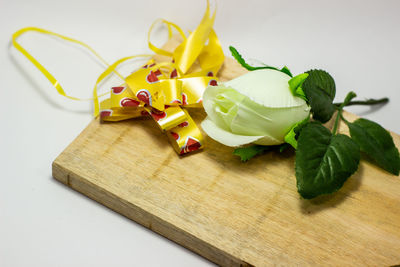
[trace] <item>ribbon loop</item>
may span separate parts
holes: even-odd
[[[186,115],[187,120],[181,123],[177,126],[167,131],[167,135],[169,138],[176,152],[181,155],[194,151],[198,150],[204,147],[203,137],[200,130],[195,123],[186,110],[182,110]]]
[[[153,30],[156,24],[160,23],[164,23],[168,27],[168,31],[169,39],[173,38],[172,37],[172,27],[176,29],[183,39],[186,40],[186,37],[184,33],[180,27],[173,23],[163,19],[158,19],[152,24],[148,32],[148,45],[151,50],[157,54],[158,54],[171,57],[173,56],[173,53],[157,47],[151,43],[150,38],[151,40],[151,33]]]

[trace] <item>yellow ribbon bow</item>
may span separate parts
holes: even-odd
[[[35,65],[53,85],[61,95],[76,100],[82,100],[67,95],[57,80],[33,57],[16,41],[19,36],[28,31],[33,31],[56,36],[65,40],[79,44],[87,48],[104,63],[109,66],[98,78],[93,91],[94,115],[106,121],[116,121],[150,115],[157,123],[161,130],[166,132],[177,153],[183,154],[203,148],[203,137],[199,129],[187,111],[181,107],[202,107],[202,94],[207,86],[217,85],[216,76],[224,61],[224,55],[218,39],[212,27],[215,19],[215,12],[210,16],[209,0],[207,3],[207,8],[202,20],[196,29],[187,37],[178,25],[166,20],[156,21],[150,28],[148,35],[149,48],[159,55],[169,57],[169,61],[157,62],[153,59],[141,68],[124,79],[116,70],[119,64],[136,57],[147,56],[143,55],[132,56],[123,58],[109,65],[89,46],[77,40],[45,30],[31,27],[18,30],[13,36],[13,45]],[[156,47],[150,41],[151,32],[155,25],[161,21],[168,27],[169,39],[172,38],[172,27],[178,31],[183,40],[172,53]],[[110,92],[110,97],[100,102],[97,92],[97,85],[113,72],[125,80],[125,84],[113,87]],[[200,65],[200,70],[194,66]]]

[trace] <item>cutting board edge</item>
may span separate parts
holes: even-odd
[[[58,162],[59,158],[67,151],[63,151],[52,163],[52,174],[53,178],[74,190],[95,201],[120,214],[150,230],[174,242],[199,255],[221,266],[239,266],[244,267],[253,265],[230,254],[198,238],[193,235],[154,215],[133,204],[126,201],[120,198],[108,191],[94,184],[61,166]]]

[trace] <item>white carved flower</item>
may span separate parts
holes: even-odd
[[[284,137],[296,123],[298,123],[309,117],[310,109],[305,100],[292,94],[288,82],[291,78],[286,74],[279,71],[268,69],[262,69],[249,72],[239,77],[218,86],[209,86],[205,91],[203,95],[203,105],[208,116],[201,124],[204,131],[213,139],[227,146],[239,146],[251,143],[262,145],[276,145],[284,143]]]

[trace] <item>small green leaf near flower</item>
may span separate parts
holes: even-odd
[[[286,143],[284,143],[280,145],[267,146],[257,145],[253,145],[245,147],[240,147],[235,149],[233,153],[234,155],[239,156],[242,162],[245,162],[256,156],[263,154],[267,152],[272,151],[279,150],[280,153],[284,152],[288,147],[290,147],[291,146]]]
[[[245,162],[257,155],[261,154],[272,149],[272,147],[270,146],[252,145],[252,146],[236,148],[233,153],[235,155],[240,157],[242,162]]]
[[[289,83],[289,87],[293,95],[301,98],[305,100],[306,101],[308,101],[307,97],[306,97],[304,92],[302,88],[302,86],[306,79],[308,78],[309,74],[307,73],[302,73],[292,78],[288,83]]]
[[[289,144],[295,149],[297,149],[297,140],[301,130],[310,120],[310,118],[309,117],[304,120],[300,122],[295,124],[286,135],[284,138],[285,142]]]

